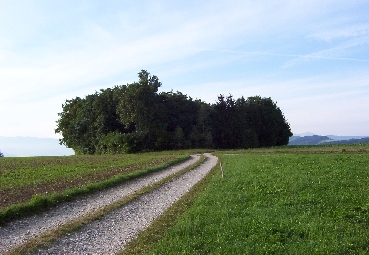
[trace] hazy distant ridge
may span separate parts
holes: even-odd
[[[74,151],[71,149],[59,144],[59,139],[49,138],[23,137],[0,137],[0,149],[2,153],[3,153],[5,157],[22,156],[55,156],[74,155]]]
[[[60,145],[58,139],[50,138],[21,137],[4,137],[0,136],[0,150],[4,155],[5,157],[22,156],[53,156],[74,155],[74,151],[71,149],[64,146]],[[289,145],[314,145],[337,144],[344,144],[365,143],[369,142],[369,136],[341,136],[329,135],[325,136],[315,135],[311,133],[307,133],[308,135],[303,134],[292,136],[290,139]],[[306,136],[299,136],[304,135]]]
[[[301,136],[297,135],[291,137],[289,141],[289,145],[319,145],[340,144],[350,144],[361,143],[365,143],[369,142],[369,136],[339,136],[331,135],[323,136],[317,135],[310,133],[306,133],[310,135]]]

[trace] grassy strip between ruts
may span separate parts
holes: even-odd
[[[197,197],[191,206],[178,218],[172,227],[164,230],[157,242],[145,247],[147,240],[142,239],[142,244],[135,243],[133,248],[124,254],[369,254],[369,248],[369,156],[368,151],[360,150],[349,154],[344,146],[340,151],[317,153],[293,153],[294,147],[286,154],[266,149],[262,152],[238,151],[218,152],[225,170],[225,179],[221,178],[220,171],[214,174],[206,187]]]
[[[80,187],[71,188],[61,193],[55,193],[48,195],[35,195],[29,202],[12,205],[0,211],[0,225],[4,224],[13,220],[32,215],[46,210],[64,201],[69,201],[73,200],[76,196],[89,194],[100,190],[115,186],[127,180],[132,179],[145,174],[163,169],[164,168],[184,161],[189,158],[189,155],[185,155],[183,156],[179,156],[173,160],[169,162],[163,163],[157,166],[143,169],[127,174],[121,175],[117,175],[107,180],[101,182],[88,184]]]
[[[130,195],[123,198],[115,202],[96,211],[92,212],[87,215],[74,220],[54,230],[48,231],[35,238],[30,240],[22,245],[6,253],[8,255],[14,255],[27,254],[32,252],[36,250],[41,247],[43,247],[60,237],[67,234],[77,230],[83,226],[91,222],[99,219],[108,213],[117,209],[127,203],[137,198],[142,195],[151,191],[159,187],[165,183],[169,182],[181,175],[197,167],[203,163],[206,158],[202,154],[200,160],[178,172],[167,177],[149,186],[143,188]]]
[[[126,245],[126,246],[118,255],[131,255],[142,254],[146,251],[151,249],[158,241],[164,237],[167,229],[173,226],[181,215],[188,209],[189,209],[201,191],[205,190],[207,185],[210,181],[212,177],[220,169],[219,164],[213,168],[208,175],[193,186],[190,191],[183,196],[176,202],[166,211],[160,216],[145,230],[139,234],[136,238]]]

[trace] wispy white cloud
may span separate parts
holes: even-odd
[[[250,52],[244,51],[229,50],[215,49],[202,49],[205,51],[210,51],[226,53],[232,54],[236,54],[240,57],[262,56],[261,55],[276,57],[284,57],[299,58],[290,61],[283,66],[285,67],[292,66],[293,63],[300,61],[304,61],[318,59],[338,60],[347,61],[369,62],[369,58],[367,59],[352,58],[344,57],[335,57],[335,55],[342,55],[342,51],[346,49],[354,48],[360,44],[364,44],[369,43],[369,37],[367,38],[361,38],[360,41],[356,40],[350,44],[348,42],[344,45],[335,47],[330,49],[324,50],[309,54],[289,54],[268,52],[254,51],[248,51]]]
[[[297,57],[294,59],[286,62],[283,67],[287,68],[295,65],[302,62],[306,62],[314,60],[331,60],[344,61],[365,62],[369,62],[369,55],[361,55],[359,59],[359,57],[350,57],[352,51],[354,51],[359,47],[368,47],[369,43],[369,36],[362,37],[353,39],[342,42],[332,47],[307,54],[303,55],[291,55],[291,57]]]
[[[334,27],[326,30],[315,32],[317,33],[315,33],[308,36],[310,37],[325,41],[331,41],[335,39],[346,38],[361,37],[365,37],[369,35],[369,23],[365,22],[366,23],[355,24],[343,25],[343,27],[338,27],[334,26]]]

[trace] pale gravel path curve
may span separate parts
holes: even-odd
[[[56,207],[42,214],[37,215],[19,220],[14,221],[2,227],[0,225],[0,254],[4,254],[8,251],[45,232],[59,227],[64,224],[98,209],[131,194],[140,189],[163,179],[191,165],[200,159],[200,155],[191,155],[191,158],[182,163],[166,168],[160,171],[151,173],[147,175],[130,180],[118,186],[111,188],[89,195],[78,198],[71,202],[62,203]]]
[[[54,242],[47,248],[39,251],[34,254],[114,254],[123,249],[125,245],[139,233],[150,225],[152,221],[156,218],[172,205],[177,200],[190,190],[190,188],[207,175],[212,168],[217,164],[218,158],[210,154],[205,154],[207,160],[201,165],[193,170],[182,175],[171,182],[165,184],[159,188],[148,193],[114,211],[109,213],[99,220],[93,222],[83,227],[79,230]]]

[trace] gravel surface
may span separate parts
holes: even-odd
[[[106,215],[102,218],[83,227],[79,230],[58,240],[53,243],[46,250],[39,250],[36,254],[115,254],[124,248],[125,244],[131,240],[141,231],[148,227],[154,219],[160,215],[189,190],[194,185],[206,175],[217,163],[217,157],[210,154],[204,154],[207,158],[205,163],[191,171],[186,173],[174,180],[149,193],[143,195],[137,199]]]
[[[0,254],[3,254],[8,251],[43,233],[43,232],[54,229],[64,224],[109,204],[135,192],[136,191],[144,187],[154,183],[168,176],[177,172],[194,163],[200,159],[200,155],[192,155],[190,159],[182,163],[151,174],[128,181],[119,186],[105,190],[89,195],[78,198],[72,202],[68,202],[62,203],[56,207],[42,214],[37,215],[19,220],[14,221],[4,226],[0,227]]]

